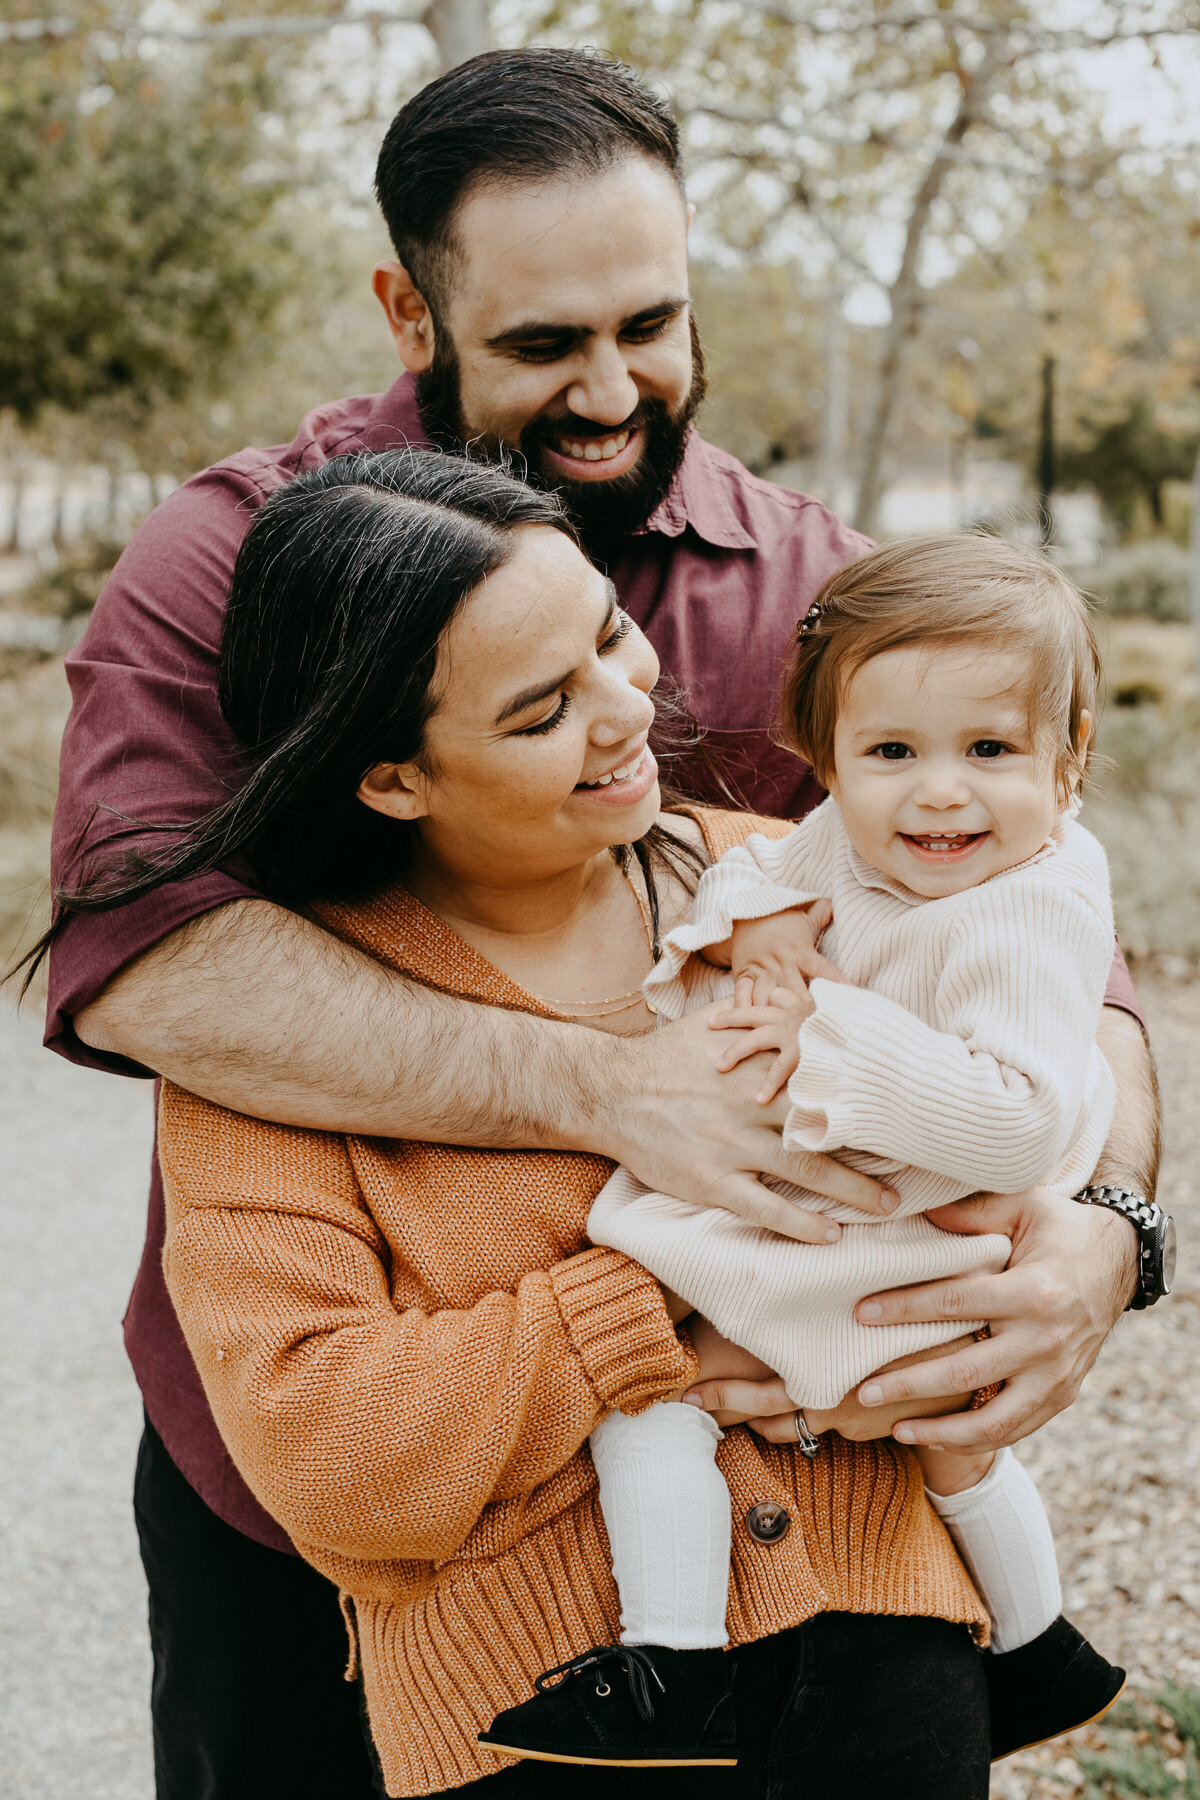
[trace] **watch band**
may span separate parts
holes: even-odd
[[[1138,1288],[1127,1310],[1141,1310],[1153,1304],[1170,1289],[1164,1281],[1161,1259],[1160,1225],[1171,1223],[1157,1203],[1140,1193],[1110,1185],[1088,1185],[1072,1197],[1079,1203],[1102,1206],[1119,1213],[1130,1220],[1138,1233]]]

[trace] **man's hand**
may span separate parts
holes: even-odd
[[[722,1206],[751,1223],[807,1243],[835,1242],[841,1228],[827,1216],[806,1213],[756,1179],[761,1171],[882,1216],[895,1206],[895,1198],[881,1184],[821,1154],[784,1151],[781,1134],[788,1108],[785,1096],[760,1107],[752,1099],[762,1082],[766,1057],[757,1057],[724,1075],[715,1066],[720,1043],[710,1029],[708,1012],[697,1012],[666,1029],[638,1039],[601,1039],[601,1033],[586,1033],[622,1060],[596,1097],[595,1133],[575,1147],[599,1148],[627,1166],[646,1186],[702,1206]]]
[[[1023,1195],[976,1197],[930,1212],[930,1220],[946,1229],[971,1234],[999,1232],[1012,1236],[1013,1252],[1007,1270],[893,1290],[858,1303],[857,1316],[866,1325],[981,1318],[990,1320],[992,1337],[964,1345],[940,1367],[916,1366],[874,1375],[858,1389],[859,1400],[868,1407],[910,1406],[893,1432],[898,1441],[976,1453],[1019,1441],[1073,1402],[1104,1341],[1132,1295],[1136,1276],[1136,1241],[1132,1226],[1116,1215],[1035,1189]],[[918,1417],[915,1404],[945,1391],[965,1396],[995,1382],[1005,1382],[1002,1393],[978,1410],[953,1417]]]
[[[710,1412],[720,1427],[743,1423],[772,1443],[795,1443],[795,1406],[777,1375],[743,1374],[740,1368],[708,1378],[702,1361],[701,1378],[686,1391],[684,1398]],[[828,1411],[804,1408],[805,1418],[811,1431],[818,1435],[831,1431],[853,1442],[890,1436],[896,1423],[915,1414],[912,1402],[867,1409],[853,1392]],[[886,1366],[890,1369],[900,1369],[949,1357],[973,1342],[966,1337],[941,1346],[910,1354]],[[942,1393],[915,1406],[919,1413],[949,1413],[967,1405],[967,1398]]]
[[[807,983],[817,977],[838,981],[844,979],[834,964],[818,952],[816,945],[832,920],[832,903],[825,899],[756,920],[734,922],[730,942],[729,965],[735,980],[734,1004],[738,1007],[768,1005],[775,990],[782,988],[795,996],[807,995]]]
[[[739,1006],[717,1012],[709,1020],[713,1030],[736,1030],[739,1035],[718,1057],[717,1069],[725,1073],[761,1052],[774,1052],[774,1058],[755,1097],[760,1105],[773,1100],[787,1082],[799,1063],[798,1037],[801,1025],[817,1009],[806,988],[800,996],[778,987],[766,1002]]]

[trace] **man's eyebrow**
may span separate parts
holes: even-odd
[[[484,339],[484,348],[502,348],[525,342],[581,339],[594,335],[590,327],[569,324],[563,321],[530,318],[519,321]],[[660,319],[674,318],[691,304],[687,297],[671,296],[622,320],[618,329],[625,330]]]
[[[568,682],[575,671],[571,669],[549,681],[532,685],[519,693],[506,703],[497,715],[494,723],[498,727],[539,702],[548,698]],[[600,626],[601,631],[607,627],[617,609],[616,591],[611,580],[605,579],[604,586],[607,602],[605,614]]]

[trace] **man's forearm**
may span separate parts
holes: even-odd
[[[807,1213],[756,1180],[761,1170],[867,1210],[884,1211],[879,1183],[826,1157],[784,1152],[780,1132],[787,1101],[759,1107],[750,1099],[762,1069],[751,1063],[729,1075],[717,1073],[717,1040],[701,1014],[648,1036],[628,1038],[462,999],[410,981],[306,920],[262,900],[235,900],[188,923],[122,970],[74,1021],[76,1033],[91,1047],[154,1069],[179,1085],[237,1112],[310,1128],[500,1148],[540,1148],[598,1152],[626,1165],[650,1187],[736,1212],[754,1224],[812,1241],[825,1241],[829,1217]]]
[[[312,923],[266,901],[238,900],[192,920],[121,971],[75,1021],[77,1035],[94,1048],[132,1060],[219,1104],[253,1116],[320,1129],[497,1147],[579,1148],[598,1144],[597,1097],[611,1092],[623,1045],[600,1034],[456,998],[413,983]]]
[[[1152,1055],[1137,1021],[1122,1009],[1104,1007],[1096,1039],[1113,1072],[1117,1090],[1117,1102],[1112,1125],[1093,1179],[1097,1183],[1114,1185],[1155,1196],[1161,1151],[1160,1114],[1157,1080]]]

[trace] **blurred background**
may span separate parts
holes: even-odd
[[[498,42],[589,42],[623,56],[670,96],[683,125],[694,202],[695,296],[713,373],[703,430],[761,474],[811,491],[875,536],[972,524],[1042,538],[1098,599],[1110,673],[1102,774],[1088,814],[1112,855],[1122,938],[1129,954],[1174,969],[1200,960],[1200,743],[1196,684],[1200,543],[1188,550],[1200,481],[1200,184],[1194,104],[1200,89],[1198,1],[838,0],[390,0],[376,9],[325,0],[246,0],[222,8],[164,0],[83,0],[59,16],[8,0],[0,17],[0,912],[0,951],[9,952],[39,896],[65,691],[56,669],[124,540],[171,484],[244,444],[287,441],[312,404],[386,386],[399,370],[366,276],[387,245],[369,193],[375,150],[404,97],[444,66]]]
[[[583,42],[617,53],[672,99],[687,143],[696,307],[713,378],[701,428],[767,478],[809,490],[876,537],[970,525],[1044,542],[1095,597],[1108,670],[1101,767],[1084,817],[1109,848],[1121,938],[1150,1007],[1176,1135],[1168,1188],[1178,1211],[1195,1202],[1195,1076],[1200,1056],[1200,376],[1199,0],[581,0],[243,0],[221,7],[183,0],[4,0],[0,7],[0,956],[5,961],[43,920],[49,826],[67,694],[61,665],[122,545],[151,506],[191,472],[248,443],[284,442],[319,401],[387,387],[399,368],[366,278],[388,247],[369,195],[376,145],[398,105],[439,69],[498,43]],[[148,1796],[143,1628],[122,1500],[132,1408],[112,1329],[134,1262],[148,1109],[145,1088],[72,1071],[38,1051],[32,1024],[16,1030],[0,1079],[22,1174],[5,1226],[22,1270],[6,1324],[29,1445],[44,1441],[55,1399],[37,1345],[68,1237],[89,1297],[62,1351],[114,1512],[96,1512],[64,1438],[39,1523],[30,1521],[26,1476],[8,1493],[27,1605],[3,1654],[28,1729],[6,1745],[0,1790],[24,1800],[73,1788],[85,1756],[94,1800]],[[1070,1599],[1109,1618],[1140,1687],[1126,1725],[997,1773],[998,1795],[1200,1795],[1200,1535],[1197,1531],[1200,1264],[1186,1256],[1178,1301],[1138,1328],[1151,1363],[1104,1363],[1070,1421],[1039,1436],[1033,1450],[1066,1543]],[[74,1595],[45,1611],[48,1519],[73,1491],[79,1505],[52,1529],[87,1546]],[[30,1629],[82,1709],[70,1727],[28,1682]],[[79,1648],[64,1650],[75,1603],[92,1623]]]

